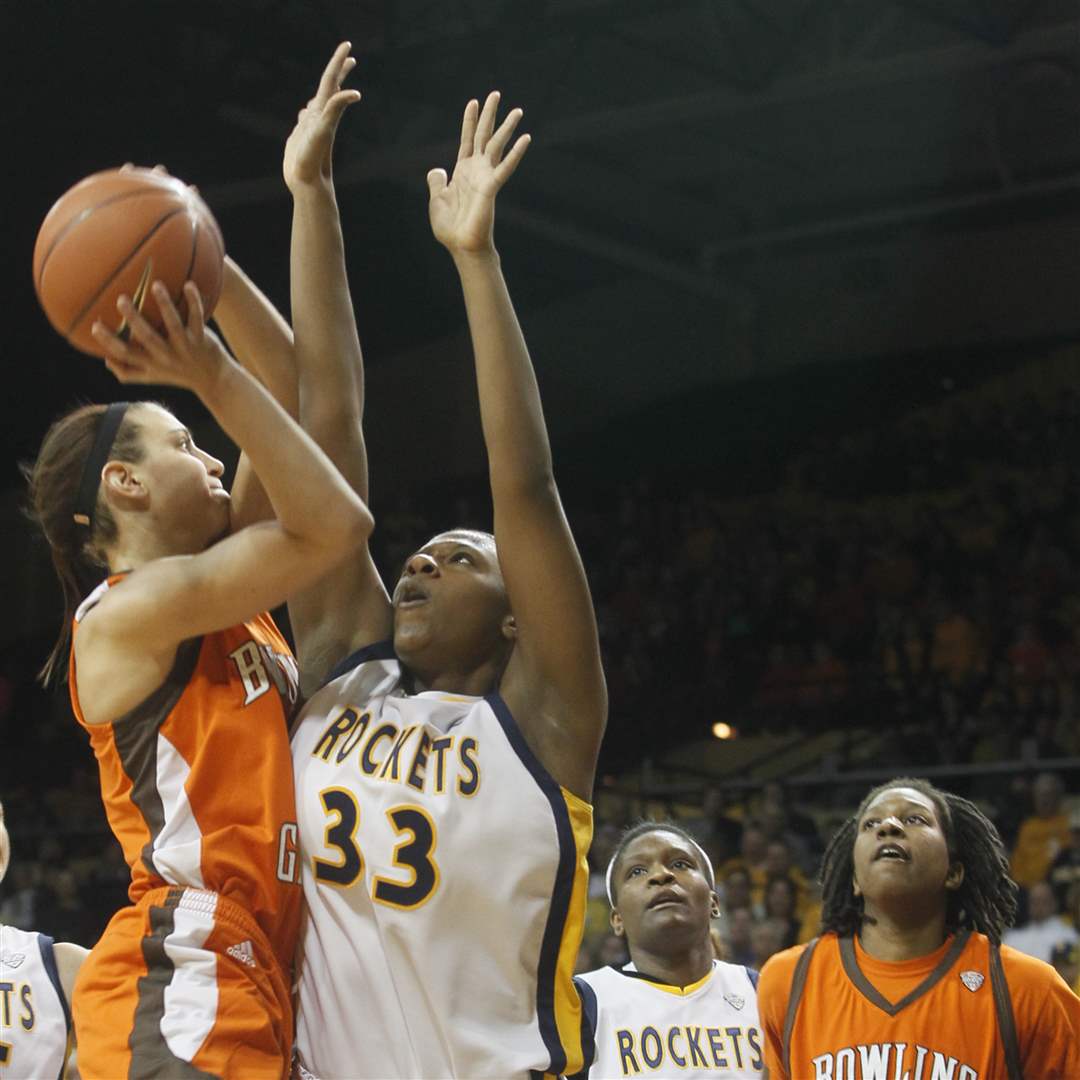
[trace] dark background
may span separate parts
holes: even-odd
[[[49,328],[34,299],[29,265],[37,226],[54,199],[80,176],[124,162],[161,163],[200,188],[221,222],[230,251],[286,312],[289,203],[279,171],[283,142],[337,40],[350,38],[360,62],[352,81],[365,97],[346,117],[335,157],[352,284],[368,366],[374,509],[423,507],[417,524],[461,509],[483,521],[483,458],[460,299],[450,262],[428,234],[424,177],[429,166],[451,164],[462,103],[497,86],[506,104],[523,103],[534,147],[500,201],[497,240],[538,370],[567,504],[612,509],[643,474],[670,496],[647,509],[640,525],[667,530],[689,491],[732,498],[776,489],[802,451],[885,426],[912,409],[954,397],[1076,339],[1080,224],[1080,16],[1066,0],[895,0],[874,4],[835,0],[432,2],[421,0],[151,4],[116,0],[103,6],[57,2],[3,7],[4,303],[9,380],[3,403],[2,586],[8,612],[0,642],[23,668],[46,652],[57,611],[48,560],[17,512],[22,496],[16,462],[32,458],[48,420],[75,402],[125,396],[94,360],[72,352]],[[196,401],[163,391],[211,449],[224,450]],[[594,562],[609,557],[602,525],[582,540]]]

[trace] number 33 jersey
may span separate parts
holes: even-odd
[[[556,783],[533,756],[500,696],[468,697],[432,691],[409,695],[402,688],[402,670],[388,642],[355,653],[305,707],[293,739],[303,885],[308,913],[300,936],[297,1072],[322,1078],[523,1077],[531,1073],[573,1074],[583,1065],[581,1005],[571,977],[583,928],[592,809]]]

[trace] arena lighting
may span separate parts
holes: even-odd
[[[737,730],[732,726],[725,722],[715,722],[712,727],[712,732],[715,737],[722,740],[732,739],[737,736]]]

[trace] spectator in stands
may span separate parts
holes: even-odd
[[[755,955],[753,937],[753,933],[756,922],[750,907],[738,907],[728,912],[726,918],[722,921],[720,929],[724,947],[724,958],[726,962],[754,966]]]
[[[904,617],[895,633],[889,627],[883,630],[884,641],[881,652],[881,665],[889,686],[896,694],[906,698],[914,696],[918,687],[925,681],[929,671],[930,647],[927,634],[914,614]]]
[[[1014,878],[1022,887],[1029,888],[1044,880],[1054,859],[1070,842],[1069,820],[1062,808],[1064,786],[1060,777],[1055,773],[1045,772],[1035,777],[1031,790],[1034,813],[1022,821],[1011,859],[1011,871]]]
[[[743,908],[753,912],[752,884],[748,871],[741,865],[731,865],[721,879],[721,898],[724,910],[729,918],[736,911]]]
[[[767,880],[777,877],[784,877],[792,883],[797,911],[801,911],[808,884],[806,876],[792,858],[792,845],[786,837],[769,840],[766,849],[765,865]]]
[[[828,642],[821,637],[813,642],[810,661],[803,668],[800,679],[799,694],[800,705],[809,708],[818,708],[834,705],[846,697],[848,690],[848,666],[835,655]]]
[[[707,785],[703,793],[700,813],[683,819],[679,822],[691,835],[695,836],[717,866],[726,863],[738,846],[741,829],[739,823],[727,814],[727,798],[723,788],[717,785]]]
[[[37,924],[40,871],[38,863],[28,858],[20,858],[14,862],[4,886],[4,899],[0,906],[0,922],[24,930],[28,931]]]
[[[1070,988],[1080,996],[1080,943],[1060,943],[1053,948],[1050,962]]]
[[[958,689],[966,689],[983,663],[982,645],[976,626],[954,599],[942,605],[932,632],[931,669],[945,677],[950,684]]]
[[[779,949],[786,949],[798,943],[801,925],[797,910],[798,904],[798,896],[796,888],[790,877],[783,874],[770,875],[766,883],[764,905],[766,921],[772,921],[783,927]]]
[[[751,930],[751,943],[753,955],[753,962],[751,966],[759,971],[772,955],[782,950],[784,941],[789,929],[782,920],[766,918],[755,923]]]
[[[1038,882],[1028,890],[1028,921],[1021,926],[1007,930],[1002,939],[1004,943],[1018,950],[1049,963],[1054,947],[1059,944],[1080,942],[1080,932],[1058,914],[1057,901],[1053,890],[1047,882]]]
[[[759,905],[762,901],[765,879],[767,875],[765,864],[767,852],[767,837],[759,822],[752,819],[744,822],[740,842],[739,855],[725,864],[725,871],[735,865],[745,869],[750,878],[752,902]]]

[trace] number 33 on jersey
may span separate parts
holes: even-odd
[[[400,667],[389,645],[378,645],[349,658],[345,672],[317,693],[305,708],[292,743],[299,819],[301,876],[309,913],[300,945],[300,1003],[297,1042],[301,1064],[315,1075],[500,1077],[577,1071],[581,1057],[581,1011],[571,974],[582,930],[587,872],[584,860],[591,838],[591,808],[554,783],[531,753],[500,696],[467,697],[432,691],[409,695],[402,688]],[[361,1036],[354,1018],[365,1017]]]

